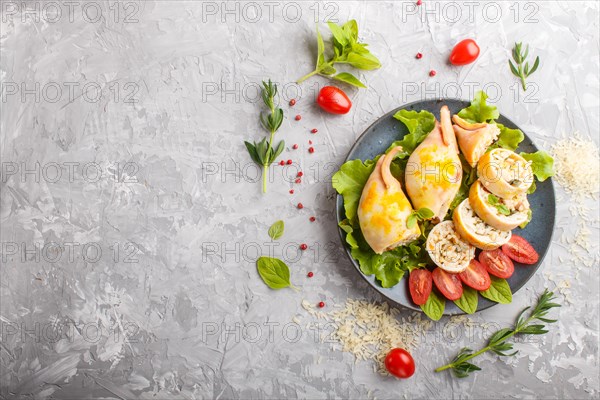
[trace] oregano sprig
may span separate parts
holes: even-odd
[[[548,324],[556,322],[557,320],[547,318],[548,312],[553,308],[562,306],[552,301],[555,299],[554,293],[550,292],[546,289],[539,298],[537,304],[528,316],[524,315],[530,307],[523,309],[517,318],[514,328],[505,328],[498,331],[489,338],[487,346],[475,352],[468,348],[461,349],[458,355],[454,358],[452,362],[436,369],[435,372],[441,372],[450,368],[458,378],[468,377],[471,372],[480,370],[482,369],[468,361],[488,351],[492,351],[499,356],[514,356],[518,351],[507,353],[513,350],[513,344],[507,341],[514,336],[530,334],[533,335],[539,335],[547,333],[546,325],[535,322],[543,322]]]
[[[529,66],[529,62],[525,61],[529,53],[529,45],[526,46],[523,52],[522,47],[522,42],[518,42],[520,43],[516,43],[512,51],[512,56],[516,64],[516,67],[509,59],[509,64],[511,71],[516,77],[520,78],[523,90],[526,91],[526,78],[528,77],[536,71],[540,63],[539,56],[537,56],[530,70]]]
[[[315,69],[308,74],[298,79],[297,84],[301,83],[305,80],[317,74],[361,88],[367,87],[356,77],[353,74],[346,72],[336,74],[336,69],[333,64],[348,64],[356,68],[363,70],[373,70],[381,67],[381,63],[367,48],[367,44],[358,42],[358,26],[356,20],[351,20],[343,25],[338,25],[332,22],[327,23],[333,35],[333,56],[328,61],[325,54],[325,45],[317,24],[317,59]]]
[[[277,85],[272,83],[269,78],[268,82],[262,81],[263,86],[261,94],[264,103],[268,108],[270,113],[260,113],[260,120],[263,127],[270,132],[270,137],[268,141],[264,137],[261,141],[252,143],[245,141],[245,145],[253,161],[263,168],[263,180],[262,185],[263,193],[267,192],[267,182],[268,168],[283,151],[285,144],[283,140],[279,142],[276,148],[273,148],[273,142],[275,133],[280,127],[283,121],[283,110],[276,106],[275,100],[278,92]]]

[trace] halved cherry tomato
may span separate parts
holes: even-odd
[[[476,60],[480,52],[479,46],[477,44],[473,39],[466,39],[456,44],[451,53],[449,59],[450,63],[457,66],[462,65],[470,64]]]
[[[535,249],[531,245],[530,243],[520,236],[513,234],[509,242],[502,246],[502,250],[508,257],[517,262],[524,264],[535,264],[539,260],[539,256]]]
[[[430,271],[424,268],[416,269],[411,272],[409,278],[409,289],[413,302],[418,305],[422,305],[426,303],[432,289],[432,275]]]
[[[393,348],[387,355],[385,359],[385,366],[389,373],[399,378],[408,378],[413,375],[415,371],[415,367],[414,360],[410,353],[405,350],[401,348]]]
[[[467,285],[474,289],[481,291],[487,290],[491,284],[491,280],[489,274],[485,268],[481,263],[474,259],[470,261],[470,263],[466,270],[460,273],[459,272],[459,277],[462,282]]]
[[[462,286],[461,281],[457,274],[449,273],[438,267],[433,271],[432,276],[434,282],[439,291],[449,300],[453,301],[458,299],[462,296],[463,290]]]
[[[493,275],[499,278],[509,278],[514,272],[514,265],[511,259],[499,249],[492,250],[482,251],[479,256],[479,260],[487,270],[489,274]]]
[[[329,86],[325,86],[320,91],[317,100],[317,104],[326,112],[334,114],[345,114],[350,111],[352,104],[346,93],[337,87]]]

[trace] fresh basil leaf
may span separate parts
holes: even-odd
[[[421,220],[425,220],[433,218],[434,214],[435,215],[433,211],[430,209],[425,207],[421,207],[417,212]]]
[[[416,215],[413,211],[408,217],[406,223],[406,225],[408,229],[412,229],[415,225],[417,222],[417,213]]]
[[[252,160],[256,163],[260,165],[262,165],[262,163],[258,156],[257,151],[254,145],[251,143],[247,141],[244,141],[244,143]]]
[[[476,169],[472,168],[466,161],[463,155],[459,153],[459,158],[462,165],[463,173],[460,187],[455,197],[451,203],[449,209],[449,213],[451,214],[457,206],[469,196],[469,192],[472,185],[476,181],[477,177]]]
[[[328,26],[332,33],[335,40],[343,47],[349,44],[350,39],[346,34],[346,33],[343,29],[343,28],[332,22],[327,22]]]
[[[333,79],[350,84],[351,85],[362,88],[366,88],[366,86],[357,78],[353,75],[349,73],[345,72],[343,72],[333,76]]]
[[[325,62],[325,58],[324,54],[325,48],[324,42],[321,34],[319,28],[318,23],[316,26],[318,50],[318,54],[317,61],[316,65],[317,69]]]
[[[482,123],[487,121],[494,120],[499,118],[499,114],[497,107],[493,106],[487,105],[486,100],[488,98],[487,94],[483,91],[478,91],[475,95],[472,101],[470,106],[466,108],[459,111],[458,116],[469,121]]]
[[[494,277],[496,276],[490,276],[491,280],[491,284],[489,289],[479,292],[482,296],[492,301],[503,304],[508,304],[512,302],[512,292],[508,283],[505,279]]]
[[[284,231],[284,223],[282,220],[278,220],[269,228],[268,233],[271,238],[271,239],[276,240],[280,238],[283,235]]]
[[[268,286],[272,289],[282,289],[291,286],[290,279],[290,274],[288,266],[282,261],[276,258],[262,256],[257,261],[257,269],[261,277],[267,286]]]
[[[332,75],[336,73],[336,69],[332,66],[327,64],[320,70],[320,74],[325,75]]]
[[[525,160],[533,162],[531,164],[532,170],[537,179],[541,182],[545,181],[548,177],[554,176],[554,159],[546,152],[542,150],[533,153],[519,153]]]
[[[332,185],[337,192],[343,196],[345,212],[347,218],[353,220],[357,214],[358,204],[365,184],[374,168],[375,164],[375,160],[370,160],[364,163],[360,160],[352,160],[345,163],[341,166],[339,171],[334,174],[332,178]]]
[[[358,38],[358,26],[356,20],[352,19],[345,23],[342,27],[344,31],[346,36],[349,38],[350,42],[357,42]]]
[[[463,285],[463,292],[462,297],[455,301],[454,302],[457,306],[467,314],[472,314],[476,312],[478,305],[478,291],[468,286]]]
[[[500,130],[500,133],[496,142],[490,148],[495,148],[499,147],[515,151],[519,145],[524,139],[524,135],[522,131],[518,129],[514,129],[508,128],[500,123],[496,123],[496,124]]]
[[[372,70],[377,69],[381,67],[381,63],[375,56],[370,53],[360,53],[352,52],[348,54],[346,62],[356,68],[364,70]]]
[[[436,290],[432,290],[426,303],[420,306],[424,313],[432,320],[437,321],[442,317],[445,309],[445,299],[437,294]]]
[[[506,205],[503,204],[498,197],[492,194],[491,193],[488,197],[487,201],[488,203],[496,208],[500,214],[508,216],[511,215],[511,212]]]

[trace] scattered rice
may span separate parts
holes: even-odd
[[[579,134],[575,133],[571,137],[563,139],[553,145],[551,151],[554,158],[556,175],[555,179],[564,188],[566,192],[573,195],[577,198],[582,198],[590,196],[597,196],[600,191],[600,169],[599,171],[600,158],[598,146],[591,140],[584,140]]]

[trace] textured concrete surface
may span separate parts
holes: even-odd
[[[330,177],[360,133],[379,116],[401,104],[423,98],[446,96],[467,98],[484,87],[501,110],[544,147],[575,131],[599,141],[599,10],[597,2],[425,2],[418,10],[412,2],[227,2],[174,1],[2,2],[1,34],[1,226],[2,260],[0,267],[0,396],[4,398],[123,398],[185,399],[222,398],[599,398],[598,331],[599,309],[598,247],[599,231],[597,203],[589,200],[589,218],[572,217],[569,197],[557,185],[558,216],[551,250],[540,272],[516,295],[513,304],[495,307],[466,319],[443,319],[422,333],[414,326],[420,343],[412,350],[418,365],[415,377],[405,382],[377,375],[370,362],[360,362],[318,340],[300,301],[342,304],[347,297],[380,300],[360,279],[340,250],[334,218]],[[327,116],[314,107],[315,92],[328,81],[316,77],[299,87],[292,82],[311,70],[315,57],[315,19],[327,38],[326,19],[344,20],[357,18],[362,36],[384,67],[360,75],[370,88],[348,91],[355,105],[348,116]],[[520,341],[518,356],[504,360],[487,354],[478,361],[483,371],[463,381],[432,372],[464,346],[479,347],[494,328],[511,323],[517,313],[547,287],[560,293],[559,321],[546,336]],[[283,158],[295,161],[291,167],[273,167],[267,196],[260,193],[257,168],[250,162],[242,141],[264,136],[258,122],[257,82],[268,77],[280,84],[286,118],[278,136],[301,147],[284,151]],[[298,291],[270,291],[258,277],[253,263],[259,254],[274,254],[288,261]],[[506,65],[512,43],[523,39],[543,61],[525,96]],[[453,69],[444,62],[453,44],[464,37],[476,37],[483,51],[475,64]],[[561,238],[582,235],[581,225],[589,232],[588,266],[574,260]],[[288,230],[280,241],[271,244],[266,228],[280,217]],[[300,186],[292,182],[299,168],[306,173]],[[309,243],[309,251],[299,254],[297,245]],[[286,104],[293,96],[299,103],[291,110]],[[317,152],[308,154],[309,139]],[[316,277],[304,278],[309,269]]]

